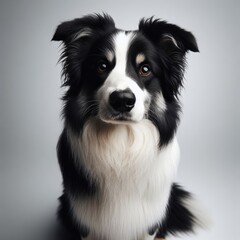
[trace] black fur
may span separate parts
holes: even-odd
[[[93,196],[96,193],[97,189],[95,182],[90,178],[82,168],[79,163],[77,166],[71,151],[71,148],[68,142],[65,130],[64,130],[60,137],[57,147],[58,159],[62,174],[63,178],[63,185],[67,192],[65,193],[71,192],[72,195],[80,195],[83,197]]]
[[[63,235],[62,238],[64,240],[81,240],[83,236],[84,237],[87,237],[88,233],[89,235],[89,231],[88,227],[83,225],[75,220],[74,219],[71,207],[70,206],[68,198],[67,199],[66,194],[63,194],[59,199],[60,204],[58,210],[58,217],[63,227],[64,225],[64,230],[62,234]]]

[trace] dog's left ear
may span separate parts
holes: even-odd
[[[198,46],[195,38],[192,33],[185,30],[177,26],[158,19],[149,18],[145,20],[141,20],[139,24],[139,30],[146,38],[150,40],[159,51],[159,52],[162,57],[159,58],[159,63],[163,70],[162,72],[163,76],[161,81],[164,98],[171,102],[173,98],[178,97],[180,88],[183,84],[183,77],[185,66],[185,54],[189,51],[198,52]]]
[[[162,21],[158,19],[153,20],[153,16],[152,18],[146,19],[142,19],[139,24],[139,31],[143,33],[146,36],[152,41],[167,51],[177,50],[178,49],[185,53],[186,52],[188,51],[197,52],[199,51],[197,43],[195,38],[192,33],[181,28],[175,25],[167,23],[166,21]]]

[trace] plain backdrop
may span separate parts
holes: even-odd
[[[50,234],[54,225],[57,200],[61,193],[61,176],[56,157],[55,146],[62,127],[62,122],[60,118],[62,89],[60,78],[61,66],[57,63],[60,52],[59,44],[50,41],[58,23],[92,13],[108,12],[114,19],[117,27],[130,30],[137,29],[140,18],[154,16],[167,20],[193,32],[198,41],[200,53],[188,53],[188,66],[185,77],[185,87],[182,92],[183,113],[178,135],[182,156],[177,180],[189,190],[195,193],[196,197],[211,217],[213,223],[209,231],[199,231],[196,235],[182,236],[182,239],[213,240],[239,239],[240,193],[239,189],[240,175],[239,151],[240,123],[240,63],[239,59],[240,53],[240,2],[232,0],[194,1],[190,0],[118,1],[103,0],[73,1],[55,0],[49,1],[1,0],[0,5],[0,142],[0,240],[40,240],[51,239]]]

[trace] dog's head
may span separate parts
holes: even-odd
[[[117,29],[112,18],[107,15],[90,15],[60,24],[55,33],[52,40],[63,42],[63,52],[61,57],[63,64],[64,85],[69,87],[64,97],[66,102],[64,110],[65,119],[74,129],[81,129],[88,118],[94,116],[105,122],[112,124],[127,124],[133,122],[139,122],[146,118],[151,120],[160,131],[162,145],[171,139],[177,125],[179,108],[178,99],[179,90],[182,84],[185,61],[185,55],[187,51],[197,52],[198,48],[194,36],[189,32],[179,27],[160,20],[151,18],[141,20],[137,31],[125,31]]]

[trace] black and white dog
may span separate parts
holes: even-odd
[[[185,63],[185,54],[189,51],[197,52],[198,48],[195,38],[191,33],[177,26],[158,19],[149,18],[140,21],[139,29],[135,31],[125,31],[115,28],[114,22],[111,17],[105,14],[101,15],[96,14],[87,16],[60,24],[51,40],[63,42],[63,51],[61,57],[63,65],[64,86],[68,87],[63,99],[64,103],[63,115],[64,119],[64,128],[58,143],[58,157],[63,179],[64,192],[60,199],[60,205],[58,213],[59,218],[69,233],[68,239],[107,240],[151,240],[155,238],[164,238],[169,234],[192,231],[200,221],[194,211],[192,195],[181,188],[175,181],[179,158],[179,149],[175,134],[179,120],[180,105],[178,99],[179,91],[182,86]]]

